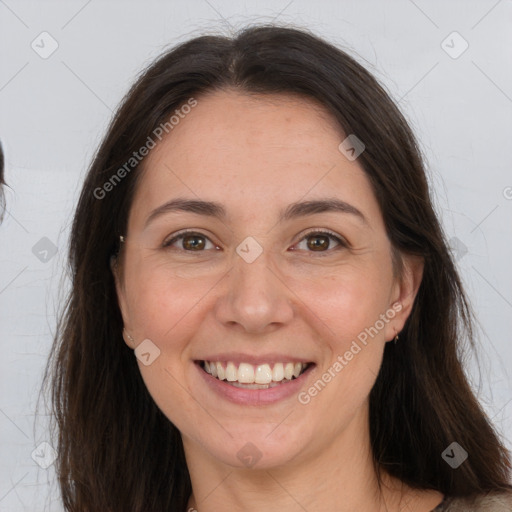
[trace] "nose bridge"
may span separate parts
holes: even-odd
[[[263,251],[254,259],[245,257],[241,249],[250,249],[245,254],[255,250],[248,241],[248,245],[240,244],[234,259],[233,266],[227,277],[227,290],[221,299],[217,312],[217,319],[223,323],[238,324],[248,331],[260,332],[272,325],[287,323],[293,315],[289,292],[284,284],[272,269],[270,251]]]

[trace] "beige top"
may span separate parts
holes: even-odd
[[[494,493],[486,495],[481,495],[475,498],[461,498],[445,497],[442,503],[435,508],[432,512],[512,512],[512,492],[507,493]]]

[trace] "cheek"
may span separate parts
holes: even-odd
[[[322,280],[322,282],[312,281],[306,284],[302,283],[302,290],[301,295],[307,298],[305,302],[323,322],[326,326],[335,348],[343,349],[350,340],[356,339],[358,335],[374,325],[389,306],[388,299],[392,283],[389,273],[380,269],[386,266],[371,265],[364,268],[344,268],[334,276]]]
[[[324,437],[335,435],[345,428],[357,412],[365,403],[378,375],[385,345],[384,332],[381,316],[387,311],[388,280],[382,278],[378,271],[363,273],[347,273],[343,276],[331,280],[327,286],[320,287],[316,285],[309,289],[310,304],[314,305],[314,313],[326,328],[322,329],[324,336],[317,342],[324,355],[310,387],[305,389],[301,395],[300,400],[306,410],[313,411],[310,417],[329,417],[331,421],[322,426]]]
[[[131,323],[139,334],[162,342],[169,339],[180,341],[176,333],[182,333],[184,328],[190,323],[190,319],[196,316],[198,311],[198,305],[216,282],[212,279],[205,278],[199,279],[185,279],[177,277],[167,272],[146,272],[142,270],[132,280],[126,292],[129,297]]]
[[[133,277],[128,288],[130,311],[130,322],[138,343],[146,339],[151,340],[159,349],[159,355],[151,364],[146,366],[139,359],[138,366],[146,387],[158,407],[178,429],[191,430],[188,418],[197,417],[198,413],[195,403],[187,392],[187,365],[193,364],[188,356],[189,341],[197,330],[200,322],[197,316],[199,311],[198,304],[211,287],[200,280],[188,281],[158,273],[141,272]]]

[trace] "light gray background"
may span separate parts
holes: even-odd
[[[0,231],[0,511],[60,511],[53,465],[43,470],[30,455],[43,442],[52,442],[46,429],[44,405],[36,418],[35,407],[42,371],[50,349],[57,311],[67,284],[63,272],[70,219],[84,173],[117,104],[139,71],[166,47],[205,32],[230,31],[248,23],[277,21],[307,27],[346,49],[377,76],[397,101],[417,133],[427,160],[437,206],[481,326],[480,367],[470,353],[466,354],[467,367],[476,392],[508,447],[512,449],[512,339],[512,231],[512,115],[512,1],[448,1],[404,0],[388,1],[290,0],[243,2],[229,0],[155,1],[42,1],[0,0],[0,135],[6,154],[7,180],[13,191],[7,190],[7,213]],[[35,245],[45,236],[57,247],[57,254],[44,263],[32,252]],[[42,42],[39,36],[45,30],[58,42],[58,49],[45,60],[30,47],[32,42],[49,49],[49,38]],[[441,42],[456,30],[470,46],[456,59],[446,53],[458,54],[465,43],[454,35]],[[37,452],[42,459],[51,455],[48,446]]]

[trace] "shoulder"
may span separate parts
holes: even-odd
[[[512,491],[510,492],[495,492],[484,495],[479,495],[475,497],[453,498],[446,498],[444,502],[432,512],[512,512]]]

